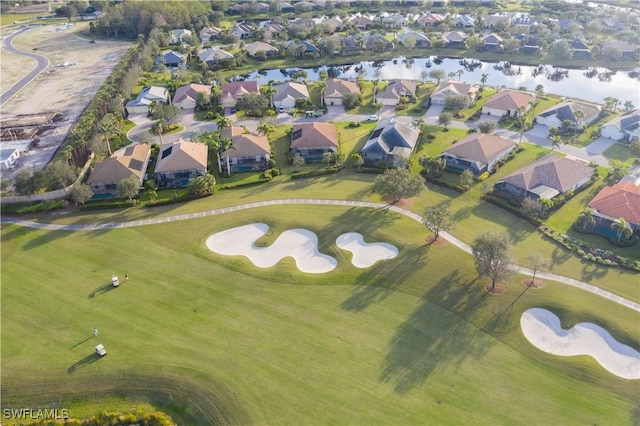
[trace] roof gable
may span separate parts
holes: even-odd
[[[232,139],[232,145],[236,148],[229,151],[229,157],[244,157],[263,156],[270,153],[270,145],[267,137],[253,133],[246,133],[242,127],[233,126],[233,127],[223,129],[221,133],[222,137],[226,137]]]
[[[178,141],[162,145],[154,173],[163,173],[186,170],[206,169],[208,149],[206,144],[187,141],[183,139],[179,139]]]
[[[612,186],[605,186],[591,201],[588,205],[599,213],[614,219],[624,218],[630,224],[634,226],[640,226],[640,188],[631,181],[618,183]]]
[[[146,168],[150,154],[150,146],[146,144],[137,144],[126,147],[115,152],[112,155],[96,165],[87,181],[87,184],[115,182],[134,176],[141,179],[146,171]]]
[[[516,110],[521,107],[526,107],[536,98],[533,94],[521,91],[505,90],[496,94],[487,101],[484,105],[484,107],[492,108],[502,110]]]
[[[516,142],[507,139],[492,135],[475,133],[464,138],[448,149],[443,152],[446,154],[485,164],[489,164],[503,156],[506,151],[512,149]]]
[[[593,172],[592,168],[583,162],[556,156],[549,154],[512,174],[502,179],[502,181],[527,190],[531,190],[537,187],[543,186],[554,189],[560,193],[564,193],[583,180],[590,178]]]
[[[293,128],[292,135],[296,135],[291,142],[291,148],[319,148],[323,147],[328,148],[338,148],[338,133],[335,125],[328,123],[315,122],[311,123],[296,124]]]

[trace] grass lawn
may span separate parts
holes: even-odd
[[[3,225],[1,234],[3,282],[2,383],[3,407],[48,406],[53,402],[69,408],[74,418],[90,414],[112,398],[117,407],[153,406],[169,413],[180,424],[242,423],[276,424],[453,424],[532,424],[637,423],[638,384],[612,376],[589,357],[558,358],[539,351],[524,339],[518,325],[521,312],[531,307],[546,307],[560,316],[564,328],[588,320],[609,329],[617,339],[638,348],[638,313],[580,290],[551,282],[542,290],[524,290],[517,276],[507,282],[507,294],[487,297],[470,258],[451,246],[440,247],[424,245],[425,227],[388,211],[330,206],[273,206],[210,217],[142,227],[85,232],[43,231]],[[338,259],[338,267],[328,274],[311,275],[298,272],[290,258],[270,269],[258,269],[243,257],[224,257],[207,251],[203,241],[214,232],[253,222],[267,222],[272,229],[257,243],[270,245],[284,230],[300,227],[317,232],[320,251]],[[335,237],[349,231],[361,232],[367,241],[386,241],[399,248],[399,256],[364,270],[351,266],[349,253],[336,248]],[[131,276],[116,290],[109,286],[111,273]],[[99,361],[91,355],[96,343],[104,343],[109,355]],[[427,196],[436,200],[443,195],[432,192]],[[499,402],[487,409],[487,398]],[[93,338],[92,327],[99,328],[99,337]]]
[[[626,163],[631,164],[639,158],[632,155],[631,151],[628,146],[622,144],[616,143],[603,152],[604,155],[609,158],[621,161]]]

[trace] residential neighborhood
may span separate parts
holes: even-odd
[[[37,420],[85,424],[390,424],[636,424],[640,371],[640,294],[640,7],[636,1],[538,0],[108,0],[15,1],[1,3],[0,135],[2,271],[2,390],[6,424],[23,424],[34,410],[47,411]]]

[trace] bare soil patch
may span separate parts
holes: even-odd
[[[538,289],[542,288],[546,286],[545,282],[539,279],[532,280],[531,278],[527,278],[522,280],[521,283],[523,286],[534,289]]]
[[[442,237],[440,235],[436,241],[435,237],[433,233],[425,238],[425,242],[430,246],[443,247],[448,245],[448,242]]]
[[[492,286],[490,281],[488,282],[487,282],[485,286],[485,290],[489,293],[493,295],[501,295],[507,292],[507,288],[505,284],[501,283],[496,283],[495,288],[492,289]]]
[[[30,136],[30,132],[26,132],[25,136],[35,137],[28,151],[22,154],[15,168],[2,176],[11,179],[22,167],[41,169],[49,162],[79,117],[131,44],[117,41],[97,41],[93,43],[77,34],[88,27],[88,23],[80,22],[61,31],[59,25],[47,25],[29,30],[17,37],[13,44],[16,48],[25,51],[33,51],[50,59],[50,66],[3,106],[0,115],[3,121],[43,114],[59,114],[58,120]],[[30,70],[32,65],[22,68],[22,74],[18,75],[18,70],[25,65],[25,58],[3,52],[0,78],[4,83],[6,78],[14,81],[7,88]],[[26,63],[34,63],[29,58]]]

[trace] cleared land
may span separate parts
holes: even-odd
[[[47,25],[30,29],[16,38],[13,44],[15,48],[26,51],[34,51],[48,58],[51,64],[48,68],[2,107],[2,117],[47,112],[59,112],[63,118],[56,127],[42,135],[36,146],[20,158],[14,173],[22,167],[32,167],[41,168],[47,164],[83,111],[124,53],[130,47],[130,43],[103,41],[92,43],[77,34],[88,27],[88,23],[76,23],[66,29],[58,31],[59,25]],[[33,67],[34,61],[2,51],[0,58],[2,64],[0,77],[3,91],[11,86],[25,73]],[[11,171],[4,177],[12,178]],[[59,66],[66,62],[73,65]]]
[[[579,290],[550,282],[543,290],[523,289],[520,276],[507,283],[509,291],[501,296],[487,296],[475,273],[471,257],[450,246],[438,247],[424,245],[425,227],[399,215],[371,209],[307,206],[276,206],[205,218],[136,228],[86,232],[51,232],[2,226],[2,390],[4,406],[27,401],[34,405],[52,402],[46,393],[55,388],[57,404],[75,399],[71,415],[88,414],[88,400],[100,401],[104,394],[116,392],[130,401],[148,401],[174,415],[181,423],[336,424],[532,424],[637,423],[638,382],[620,379],[607,372],[591,357],[560,358],[540,352],[523,337],[519,325],[520,314],[531,307],[544,307],[558,314],[564,329],[587,320],[608,329],[617,340],[637,348],[639,314]],[[216,232],[253,222],[269,223],[270,231],[255,244],[270,245],[287,229],[306,228],[318,234],[320,251],[338,259],[338,266],[330,273],[317,275],[298,272],[290,258],[269,269],[255,268],[247,258],[215,255],[206,248],[205,240]],[[399,248],[399,256],[363,270],[350,265],[350,254],[335,247],[336,237],[348,231],[360,232],[372,241],[386,241]],[[111,273],[131,276],[119,289],[110,290]],[[98,360],[91,355],[95,344],[103,342],[110,355]],[[99,338],[93,338],[92,327],[99,327]]]

